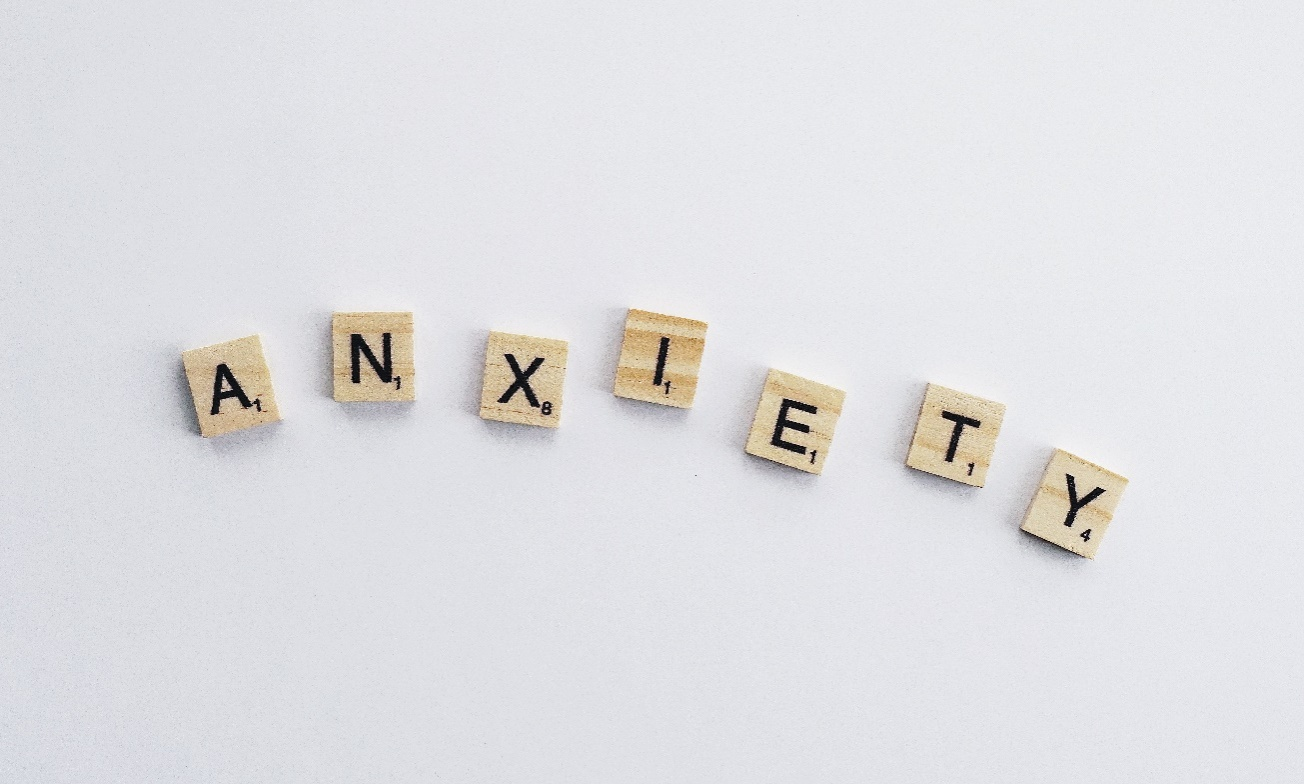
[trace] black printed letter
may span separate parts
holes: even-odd
[[[666,365],[670,343],[670,337],[660,337],[659,352],[653,382],[653,386],[660,387],[664,382],[664,370]]]
[[[781,404],[771,442],[773,446],[804,455],[807,451],[805,447],[782,440],[784,429],[791,429],[799,432],[810,433],[809,425],[788,419],[787,414],[790,408],[812,414],[817,414],[817,407],[784,398]]]
[[[1104,488],[1097,487],[1079,500],[1076,491],[1075,478],[1071,475],[1066,474],[1068,496],[1070,505],[1064,524],[1068,527],[1072,527],[1078,511],[1097,498],[1104,494]]]
[[[378,362],[373,352],[360,334],[355,333],[351,334],[352,383],[361,383],[361,356],[365,355],[371,366],[383,383],[392,383],[393,367],[391,353],[391,333],[387,332],[382,334],[382,362]]]
[[[221,401],[227,398],[237,398],[244,409],[253,405],[248,398],[226,364],[222,363],[217,365],[215,374],[211,415],[219,415],[221,408]],[[224,383],[231,388],[223,390]]]
[[[951,421],[955,423],[945,458],[945,462],[953,462],[956,453],[963,428],[968,426],[977,428],[981,426],[981,422],[977,420],[947,411],[943,411],[941,415],[944,419]]]
[[[514,382],[498,400],[499,404],[508,403],[518,389],[524,393],[530,406],[538,409],[540,404],[528,381],[529,377],[543,365],[544,358],[535,358],[527,369],[523,373],[514,355],[506,353],[504,356],[512,371],[515,378]]]

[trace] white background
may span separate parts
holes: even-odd
[[[866,4],[624,3],[9,3],[0,4],[0,780],[18,782],[407,782],[1298,781],[1304,767],[1304,659],[1300,365],[1303,19],[1297,3]],[[330,399],[328,316],[333,309],[415,310],[419,401],[410,406],[340,405]],[[613,398],[610,385],[627,305],[711,322],[698,404],[688,413]],[[490,328],[571,340],[563,427],[557,432],[483,422],[475,415],[484,340]],[[200,439],[180,368],[181,350],[261,332],[285,422],[213,440]],[[745,456],[742,447],[764,374],[771,365],[847,389],[847,405],[821,478]],[[1095,563],[1078,558],[1017,530],[1044,464],[1058,445],[1132,479]],[[902,465],[925,382],[934,380],[1010,406],[987,488],[971,490]]]

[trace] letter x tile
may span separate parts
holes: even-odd
[[[568,345],[565,341],[495,332],[491,332],[487,344],[480,411],[480,416],[485,419],[546,427],[557,427],[560,421],[564,378],[566,369]]]

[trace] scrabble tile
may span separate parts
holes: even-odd
[[[411,312],[335,312],[332,319],[334,399],[340,402],[383,402],[415,400],[415,382],[413,340],[413,317]]]
[[[259,336],[254,335],[236,340],[183,352],[182,359],[195,407],[202,436],[211,437],[281,420],[274,396],[269,369],[265,360]]]
[[[844,391],[780,371],[771,369],[766,379],[745,449],[747,453],[815,474],[821,474],[845,397]]]
[[[906,461],[909,467],[977,487],[983,487],[1005,411],[1005,405],[930,383],[925,393],[919,417]]]
[[[1056,450],[1048,465],[1040,486],[1033,498],[1021,527],[1025,531],[1087,558],[1094,558],[1127,483],[1124,477],[1062,450]]]
[[[564,378],[566,369],[568,344],[564,341],[495,332],[491,332],[487,344],[480,411],[480,416],[485,419],[547,427],[558,427],[560,421]]]
[[[682,408],[690,408],[694,400],[707,329],[705,322],[630,309],[627,316],[622,347],[615,378],[613,391],[615,396]]]

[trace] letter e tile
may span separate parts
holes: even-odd
[[[766,379],[745,449],[747,453],[814,474],[821,474],[845,397],[844,391],[780,371],[771,369]]]

